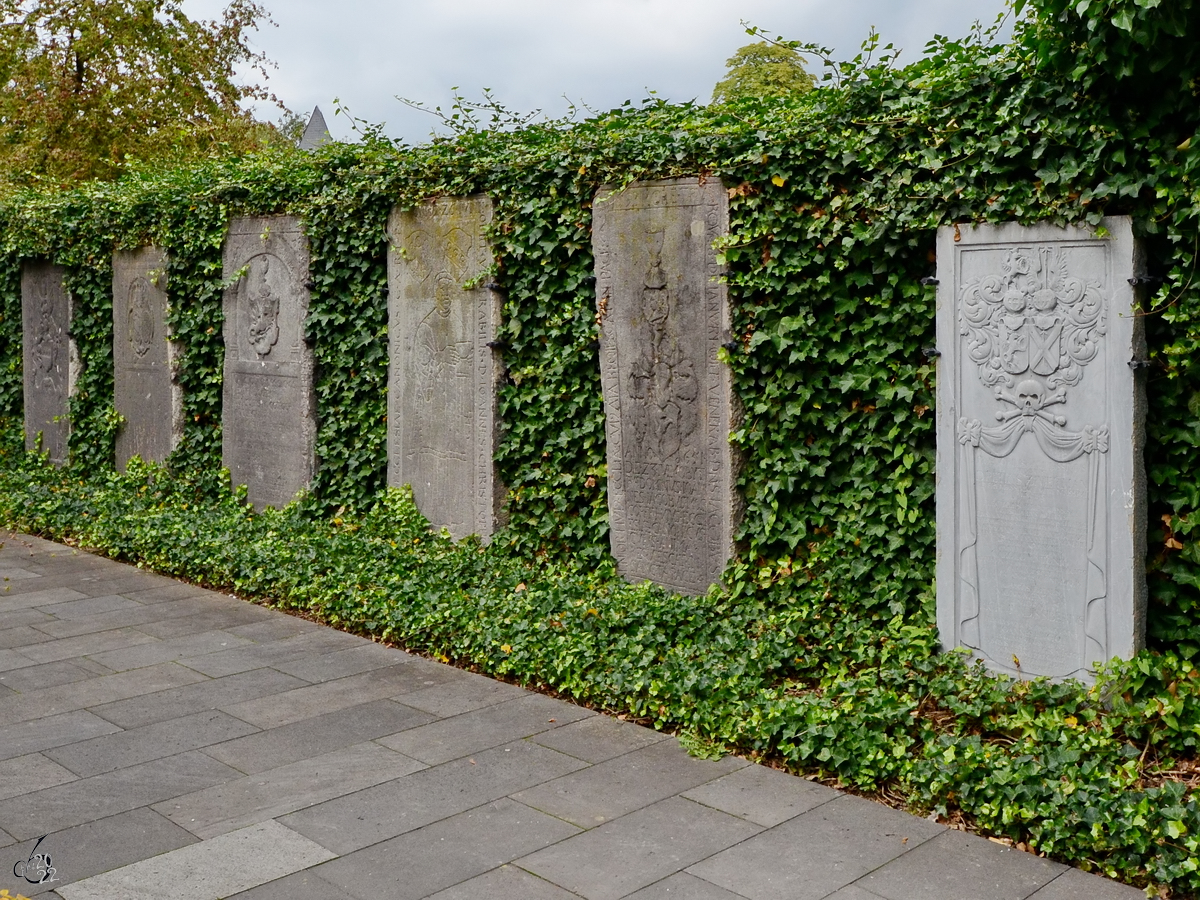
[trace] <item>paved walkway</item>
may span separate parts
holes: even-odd
[[[428,897],[440,900],[606,900],[610,898],[912,900],[1137,900],[1141,892],[739,759],[691,759],[672,737],[254,605],[34,538],[0,533],[0,887],[25,896],[71,900],[216,900],[331,900]],[[56,880],[36,885],[48,854]]]

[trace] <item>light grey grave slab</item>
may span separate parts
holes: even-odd
[[[134,456],[162,464],[183,435],[182,390],[172,374],[179,351],[178,344],[167,339],[167,257],[160,248],[146,247],[133,251],[118,251],[113,255],[114,398],[117,411],[124,419],[116,440],[117,467],[124,472],[128,460]]]
[[[504,491],[493,463],[497,435],[496,390],[504,369],[492,346],[501,314],[501,297],[484,282],[493,257],[484,233],[494,214],[490,198],[478,197],[429,200],[411,211],[393,210],[389,220],[389,302],[388,485],[411,484],[417,506],[435,527],[446,527],[455,539],[474,533],[486,539],[493,533],[502,515]]]
[[[308,306],[309,245],[297,218],[281,217],[236,217],[230,223],[224,251],[224,309],[223,460],[235,484],[246,484],[250,501],[258,511],[268,506],[283,507],[309,484],[314,473],[316,425],[312,354],[303,337]]]
[[[77,351],[70,335],[72,300],[64,285],[65,268],[42,261],[32,261],[23,263],[21,277],[24,392],[24,419],[27,449],[40,448],[56,464],[63,464],[67,459],[69,430],[68,402],[73,390],[79,367]]]
[[[718,351],[730,338],[730,314],[726,288],[712,243],[728,231],[727,194],[718,179],[703,183],[694,178],[635,183],[618,192],[603,190],[595,197],[593,235],[596,264],[598,319],[601,324],[601,368],[606,420],[608,489],[612,551],[624,576],[631,581],[650,580],[682,593],[700,594],[718,580],[731,553],[738,508],[734,485],[735,460],[728,438],[737,416],[728,366],[718,360]]]
[[[1131,283],[1142,265],[1129,218],[1109,218],[1098,231],[1049,225],[947,226],[938,231],[937,345],[940,352],[937,403],[937,602],[940,637],[945,647],[965,647],[992,670],[1020,677],[1090,678],[1094,662],[1133,655],[1143,644],[1145,612],[1145,480],[1142,457],[1145,408],[1144,389],[1134,366],[1144,355],[1143,331]]]

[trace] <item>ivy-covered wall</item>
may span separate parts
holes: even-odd
[[[740,486],[747,503],[740,561],[765,581],[801,571],[806,581],[832,583],[884,617],[912,609],[931,584],[933,539],[933,364],[921,352],[933,342],[933,289],[920,281],[934,270],[934,234],[939,223],[978,221],[1097,221],[1104,214],[1131,214],[1164,282],[1147,314],[1152,358],[1149,450],[1153,519],[1165,536],[1153,542],[1151,635],[1159,641],[1200,643],[1195,609],[1200,563],[1193,531],[1200,498],[1200,373],[1194,360],[1200,316],[1193,274],[1199,230],[1192,202],[1193,153],[1186,122],[1161,134],[1130,126],[1131,111],[1083,95],[1051,76],[1032,77],[1029,57],[968,42],[942,42],[929,58],[903,70],[863,65],[841,72],[842,82],[789,101],[746,101],[727,107],[632,105],[576,124],[462,132],[421,147],[398,147],[378,138],[308,154],[284,152],[132,177],[59,194],[10,197],[0,208],[0,325],[6,332],[0,400],[9,416],[19,413],[19,301],[15,288],[20,259],[46,255],[67,266],[79,313],[72,328],[85,366],[73,412],[72,454],[90,469],[111,463],[116,420],[111,403],[111,250],[153,242],[170,253],[171,326],[184,348],[185,436],[172,465],[214,490],[220,465],[221,243],[230,215],[291,212],[302,216],[312,244],[312,300],[307,336],[316,353],[320,468],[309,503],[324,509],[368,504],[385,484],[386,218],[390,208],[438,195],[491,194],[497,201],[492,235],[498,280],[507,293],[501,337],[510,378],[499,399],[505,429],[497,464],[510,491],[511,526],[502,538],[522,551],[604,558],[607,540],[604,445],[590,240],[590,201],[601,184],[696,173],[723,180],[731,197],[731,234],[723,247],[740,346],[729,358],[746,416],[734,437],[747,459]]]

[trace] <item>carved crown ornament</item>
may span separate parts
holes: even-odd
[[[994,415],[998,425],[986,428],[980,420],[959,419],[958,442],[980,448],[994,457],[1008,456],[1025,433],[1033,433],[1042,450],[1055,461],[1070,461],[1085,453],[1108,451],[1108,427],[1087,427],[1077,433],[1065,430],[1066,418],[1057,408],[1067,402],[1069,390],[1081,382],[1086,366],[1096,357],[1106,331],[1104,294],[1100,283],[1081,279],[1070,274],[1067,255],[1061,247],[1018,247],[1008,251],[1000,272],[963,285],[959,310],[959,332],[968,339],[967,356],[976,364],[982,384],[992,388],[1000,407]]]

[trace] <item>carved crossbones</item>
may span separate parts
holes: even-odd
[[[1047,394],[1043,385],[1035,380],[1029,379],[1017,384],[1015,395],[1002,389],[997,389],[995,395],[997,399],[1012,405],[1014,409],[998,411],[996,417],[998,421],[1005,422],[1017,417],[1037,417],[1061,427],[1066,424],[1066,417],[1046,412],[1046,407],[1066,402],[1065,391],[1060,391],[1055,394]]]

